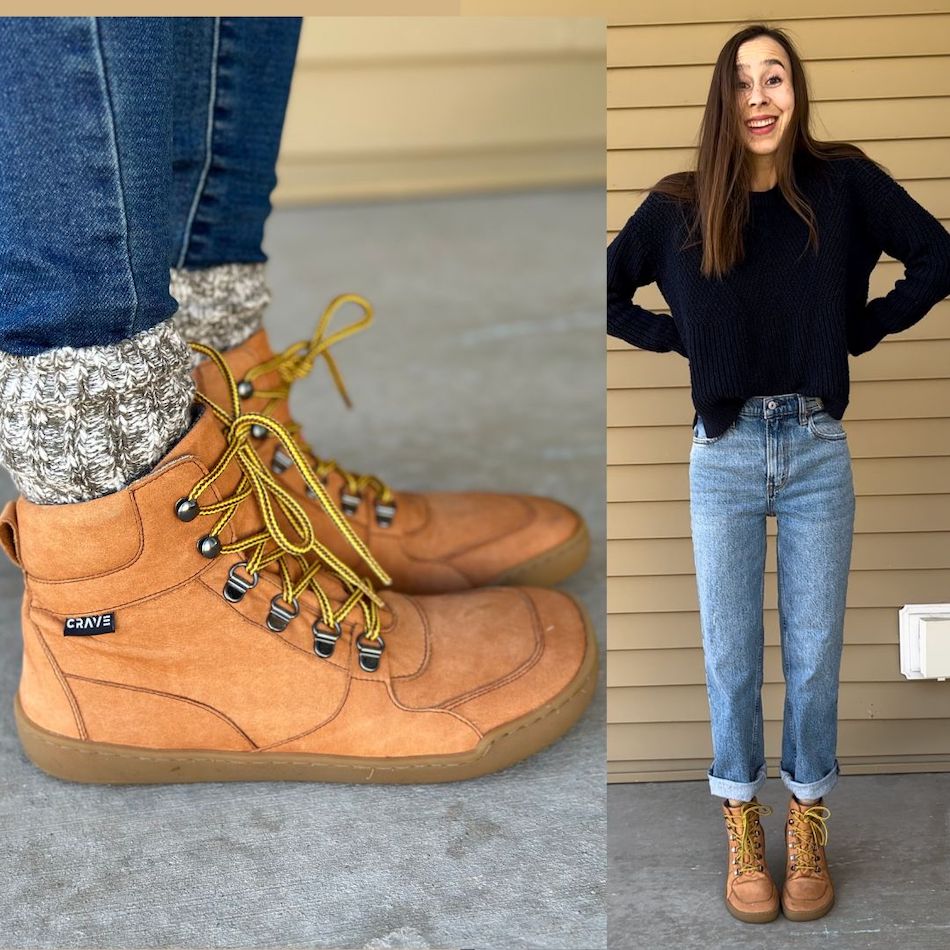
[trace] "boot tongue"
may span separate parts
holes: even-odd
[[[273,358],[274,354],[270,344],[266,329],[262,328],[242,344],[221,354],[239,384],[251,369]],[[218,405],[230,411],[230,397],[226,383],[218,370],[210,360],[204,359],[194,370],[195,379],[199,390]],[[274,370],[252,380],[255,391],[271,390],[280,385],[282,381],[278,372]],[[291,421],[288,400],[281,400],[269,409],[268,415],[285,425]],[[271,400],[265,397],[254,395],[242,400],[241,407],[244,412],[262,412]]]

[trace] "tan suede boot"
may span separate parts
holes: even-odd
[[[581,607],[559,591],[503,588],[419,598],[377,592],[320,544],[302,510],[254,454],[250,426],[266,422],[286,452],[299,453],[290,435],[266,418],[242,416],[235,392],[230,412],[208,405],[186,435],[151,473],[116,493],[78,504],[37,505],[20,498],[0,515],[0,544],[26,575],[22,614],[25,658],[14,713],[25,752],[39,767],[58,777],[85,782],[180,782],[254,779],[415,783],[465,779],[502,768],[550,744],[577,720],[595,691],[598,652]],[[310,478],[333,532],[386,578],[319,485]]]
[[[496,584],[554,585],[581,567],[589,553],[589,535],[583,520],[572,508],[550,499],[523,494],[415,492],[396,491],[375,476],[352,473],[333,460],[319,458],[312,453],[289,414],[288,395],[294,381],[307,375],[318,357],[325,360],[344,400],[349,401],[329,346],[369,323],[372,311],[366,299],[350,294],[333,299],[311,339],[294,344],[275,357],[264,329],[223,355],[238,381],[244,411],[263,413],[282,421],[295,436],[307,462],[393,581],[394,589],[409,593],[443,592]],[[287,452],[261,426],[253,432],[259,439],[258,451],[281,481],[298,496],[320,537],[330,536],[324,511],[308,493],[306,483]],[[220,403],[225,398],[219,373],[206,363],[197,366],[195,377],[200,390]],[[363,320],[327,337],[327,327],[335,312],[346,303],[355,303],[365,310]],[[333,551],[355,569],[359,566],[352,549],[336,546]]]
[[[811,805],[800,803],[793,794],[790,799],[786,824],[786,875],[782,893],[782,910],[786,918],[797,921],[813,920],[823,916],[833,907],[835,896],[832,881],[828,870],[824,847],[828,836],[826,822],[832,812],[821,804],[821,799]]]
[[[758,803],[754,797],[751,802],[744,802],[732,807],[725,799],[722,806],[729,842],[729,858],[725,890],[726,906],[732,915],[745,922],[760,923],[772,921],[778,916],[780,904],[779,892],[771,876],[765,858],[764,832],[759,816],[773,813],[771,807]]]

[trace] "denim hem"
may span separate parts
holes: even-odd
[[[824,776],[812,783],[801,783],[795,782],[791,774],[783,769],[780,769],[780,775],[785,787],[798,798],[815,799],[821,798],[825,795],[837,784],[840,767],[836,758],[833,768]]]
[[[767,779],[767,766],[763,764],[752,782],[746,783],[732,781],[714,776],[711,767],[707,773],[711,794],[718,797],[727,798],[743,801],[749,801],[761,790]]]

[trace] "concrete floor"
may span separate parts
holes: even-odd
[[[605,758],[603,689],[585,719],[557,746],[503,773],[467,783],[414,788],[261,784],[147,787],[87,787],[50,780],[23,758],[15,733],[11,705],[19,674],[19,573],[2,557],[0,588],[0,945],[13,948],[266,947],[361,948],[496,947],[593,948],[605,946]],[[585,569],[565,586],[584,601],[603,636],[604,596],[603,191],[584,190],[277,211],[266,234],[274,301],[267,322],[278,347],[307,335],[331,295],[355,290],[371,298],[379,315],[372,329],[334,350],[357,408],[347,413],[320,367],[295,393],[295,411],[316,451],[409,488],[520,490],[555,495],[583,511],[593,532],[593,554]],[[5,480],[0,499],[14,493]]]
[[[909,775],[843,776],[825,801],[831,812],[826,856],[836,891],[836,904],[826,916],[813,922],[792,922],[781,916],[769,924],[747,924],[734,919],[725,908],[726,839],[719,799],[710,796],[707,782],[616,784],[608,790],[609,840],[609,946],[615,950],[676,946],[677,950],[740,950],[765,947],[805,949],[833,947],[837,950],[942,950],[950,945],[950,773]],[[770,779],[757,800],[773,806],[773,814],[763,819],[768,865],[779,888],[784,877],[783,823],[789,795],[779,779]]]

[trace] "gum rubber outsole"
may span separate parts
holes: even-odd
[[[732,905],[727,902],[726,904],[727,908],[734,918],[747,923],[765,923],[773,921],[778,917],[780,910],[778,906],[773,910],[754,912],[745,912],[735,909]]]
[[[826,915],[832,908],[835,902],[833,897],[830,903],[825,907],[804,911],[795,911],[786,909],[783,902],[782,909],[783,916],[789,920],[798,922],[808,921],[818,919]]]
[[[588,558],[590,547],[589,531],[584,521],[580,520],[579,527],[568,539],[557,546],[505,571],[492,581],[489,585],[549,587],[555,585],[580,569]]]
[[[312,754],[267,752],[229,752],[194,749],[153,749],[76,739],[48,731],[32,721],[24,712],[17,693],[13,701],[18,734],[27,756],[38,768],[57,778],[84,783],[107,784],[145,784],[238,781],[312,781],[346,783],[425,784],[469,779],[504,769],[553,743],[579,719],[595,694],[598,672],[598,649],[587,613],[578,605],[588,634],[584,660],[574,679],[544,706],[485,734],[476,747],[469,752],[443,755],[378,759]]]

